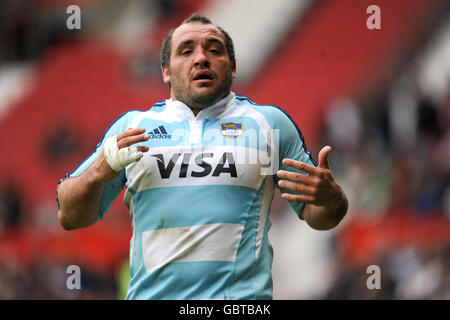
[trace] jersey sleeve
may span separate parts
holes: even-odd
[[[277,118],[275,129],[279,129],[279,169],[287,171],[296,172],[302,174],[306,174],[301,171],[283,164],[281,160],[288,158],[306,163],[314,166],[318,165],[307,148],[302,133],[296,124],[284,110],[280,109],[279,115]],[[289,204],[298,216],[299,218],[303,219],[302,212],[305,204],[292,201],[288,201]],[[286,193],[301,194],[297,192],[283,188],[278,187],[278,181],[281,179],[275,174],[275,181],[278,189],[280,189],[281,193]]]
[[[105,141],[110,137],[118,134],[124,131],[128,128],[129,120],[128,113],[125,113],[115,120],[107,130],[91,155],[86,158],[76,169],[71,172],[66,174],[64,178],[59,181],[58,185],[67,178],[75,177],[81,175],[98,157],[103,147]],[[105,184],[104,186],[101,201],[98,221],[102,219],[107,211],[118,196],[122,190],[126,182],[125,170],[123,169],[117,178]],[[59,209],[59,202],[58,207]]]

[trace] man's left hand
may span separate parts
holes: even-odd
[[[335,182],[327,159],[328,155],[331,150],[331,146],[325,146],[320,151],[318,156],[319,162],[318,167],[313,166],[306,163],[286,158],[282,161],[284,165],[294,168],[306,173],[305,175],[299,173],[282,170],[277,171],[278,178],[285,179],[278,182],[279,187],[302,193],[301,195],[286,193],[282,193],[282,198],[290,201],[301,202],[307,204],[312,204],[324,207],[333,211],[339,208],[342,204],[343,192],[340,186]]]

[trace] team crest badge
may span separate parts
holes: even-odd
[[[241,136],[243,131],[243,127],[242,122],[238,123],[234,122],[227,122],[225,123],[220,123],[220,128],[221,134],[225,137],[232,139],[235,139]]]

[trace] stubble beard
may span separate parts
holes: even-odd
[[[211,91],[206,93],[202,93],[194,92],[190,85],[179,85],[178,81],[176,81],[171,83],[174,94],[176,99],[182,102],[194,110],[201,110],[216,103],[217,102],[228,95],[231,89],[232,81],[233,80],[231,68],[226,74],[226,76],[215,89]]]

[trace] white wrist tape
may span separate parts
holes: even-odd
[[[107,162],[114,171],[119,172],[128,165],[141,159],[143,155],[143,152],[138,151],[137,147],[128,147],[120,149],[118,147],[117,140],[117,136],[112,136],[106,140],[104,145],[103,152]]]

